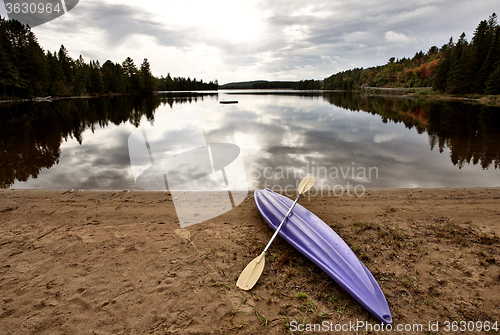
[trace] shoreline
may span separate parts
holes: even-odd
[[[360,320],[376,322],[374,318],[317,267],[280,238],[273,243],[263,274],[252,291],[241,291],[234,285],[245,265],[261,252],[273,232],[261,218],[255,206],[252,193],[237,207],[213,219],[181,229],[177,219],[172,197],[164,192],[144,191],[0,190],[0,328],[11,334],[74,333],[178,333],[233,334],[239,331],[249,334],[271,334],[289,331],[292,322],[322,323],[343,324]],[[369,190],[364,197],[304,197],[300,203],[329,225],[343,238],[377,279],[388,301],[395,324],[428,323],[458,320],[489,322],[500,320],[500,303],[498,299],[500,288],[500,188],[441,188],[437,189],[399,189]]]
[[[489,106],[496,107],[500,107],[500,95],[469,94],[461,96],[442,93],[435,91],[431,88],[425,87],[403,88],[399,87],[394,88],[386,87],[372,87],[358,90],[353,90],[352,92],[363,94],[394,95],[425,100],[458,101],[478,103]]]
[[[7,188],[1,189],[0,187],[0,193],[13,191],[20,192],[52,192],[56,193],[91,192],[108,192],[117,193],[121,192],[134,193],[154,193],[170,195],[170,191],[158,190],[128,189],[79,189],[57,188],[52,189],[24,188]],[[437,190],[493,190],[497,189],[500,190],[500,186],[492,186],[488,187],[480,186],[451,186],[429,187],[402,187],[364,186],[365,191],[384,191],[386,192],[401,191]],[[206,191],[178,190],[184,192],[213,192],[211,191]],[[249,194],[253,193],[257,189],[264,189],[262,188],[253,188],[248,190]],[[273,192],[285,195],[287,194],[283,191],[273,190],[270,188]],[[334,196],[314,195],[321,197],[341,197],[345,195],[343,194],[339,196]],[[323,189],[317,188],[313,188],[319,192],[323,190],[328,190],[328,188]],[[288,192],[296,194],[294,189],[290,189]],[[358,197],[362,199],[362,196]]]
[[[452,100],[457,101],[471,102],[493,107],[500,107],[500,96],[498,95],[491,96],[487,95],[477,95],[472,97],[464,96],[457,96],[445,94],[437,93],[433,91],[429,94],[422,94],[418,95],[418,98],[428,100],[437,100],[448,101]]]
[[[298,91],[323,92],[337,92],[380,95],[392,95],[427,100],[458,101],[479,103],[487,106],[500,107],[500,95],[469,94],[462,96],[448,94],[435,91],[431,88],[427,87],[415,87],[411,88],[395,87],[369,87],[351,91],[339,90],[295,90]],[[71,99],[85,99],[103,97],[109,97],[121,95],[131,95],[129,94],[109,93],[111,94],[102,94],[98,96],[86,95],[88,96],[79,96],[59,97],[16,99],[0,99],[0,103],[33,102],[41,102],[62,100]],[[281,89],[246,89],[257,91],[277,91]],[[175,93],[201,92],[199,91],[175,91]],[[172,91],[163,91],[159,92],[154,92],[154,94],[163,93],[174,93]],[[244,89],[220,89],[223,90],[246,90]],[[293,91],[289,89],[282,89]]]

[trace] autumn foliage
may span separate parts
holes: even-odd
[[[358,68],[337,73],[324,79],[324,89],[349,90],[370,87],[387,87],[391,88],[406,87],[432,87],[436,90],[454,94],[480,93],[485,94],[500,94],[500,28],[497,22],[497,17],[495,13],[486,20],[481,21],[475,31],[471,43],[467,42],[464,32],[455,44],[452,38],[440,48],[433,46],[425,53],[417,52],[413,58],[396,59],[392,56],[386,65],[364,69]]]
[[[324,80],[324,89],[345,89],[352,87],[353,89],[365,87],[429,87],[433,85],[433,80],[439,60],[443,53],[435,51],[438,47],[431,47],[429,51],[425,54],[421,51],[415,54],[413,58],[405,58],[398,60],[391,58],[387,64],[383,66],[379,66],[366,69],[355,69],[342,72],[335,74]]]

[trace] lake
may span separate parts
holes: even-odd
[[[292,190],[306,173],[317,178],[316,189],[339,193],[343,191],[360,192],[372,188],[489,187],[500,187],[500,109],[477,104],[452,101],[424,101],[402,97],[380,96],[314,91],[228,91],[163,93],[145,98],[123,96],[0,105],[1,128],[0,137],[0,184],[2,188],[25,189],[61,189],[134,190],[141,189],[135,181],[146,168],[141,166],[149,162],[154,165],[152,151],[161,144],[164,157],[178,157],[191,150],[191,157],[176,161],[176,172],[187,170],[192,165],[194,170],[184,175],[195,180],[200,174],[203,159],[196,159],[197,147],[207,146],[212,148],[209,154],[212,168],[229,155],[224,164],[240,161],[246,180],[238,185],[250,189],[269,187],[277,191]],[[218,158],[213,157],[218,144],[234,144],[223,148]],[[232,100],[238,104],[220,104]],[[142,143],[143,137],[151,143]]]

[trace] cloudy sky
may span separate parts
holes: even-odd
[[[190,0],[148,1],[80,0],[77,6],[65,15],[50,22],[33,28],[41,46],[55,52],[63,43],[73,58],[82,55],[86,61],[92,60],[121,62],[130,55],[138,66],[145,57],[149,59],[154,76],[167,75],[195,78],[206,81],[218,79],[219,83],[264,79],[280,80],[322,79],[334,73],[355,67],[367,67],[385,64],[390,57],[411,57],[419,50],[427,51],[431,45],[443,46],[452,35],[456,40],[463,31],[470,41],[476,25],[498,9],[498,0],[430,0],[408,1],[378,0],[317,0],[313,1],[291,0],[240,1],[236,0]],[[6,16],[6,8],[0,5],[0,15]]]

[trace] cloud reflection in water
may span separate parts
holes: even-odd
[[[491,111],[473,108],[465,117],[467,125],[459,127],[446,114],[451,107],[447,104],[429,104],[418,108],[420,114],[423,109],[427,114],[414,116],[416,103],[400,98],[371,97],[301,93],[255,94],[232,92],[228,98],[240,101],[234,105],[219,105],[217,99],[225,99],[228,92],[219,92],[219,96],[190,99],[189,103],[196,105],[207,143],[235,143],[241,150],[251,188],[293,186],[306,172],[318,178],[317,184],[330,189],[337,185],[362,185],[367,188],[425,187],[500,186],[496,165],[499,157],[497,119],[491,121]],[[171,97],[159,96],[159,103],[153,104],[149,112],[134,108],[135,118],[130,118],[92,130],[88,128],[81,133],[82,144],[71,138],[61,144],[61,152],[58,164],[40,171],[37,178],[31,178],[26,182],[15,181],[13,188],[74,189],[136,189],[128,155],[127,138],[136,128],[134,124],[143,123],[183,106]],[[477,141],[476,148],[459,148],[460,141]],[[476,151],[489,153],[479,159]],[[463,129],[459,133],[451,133],[449,129]],[[487,116],[490,122],[479,122]]]

